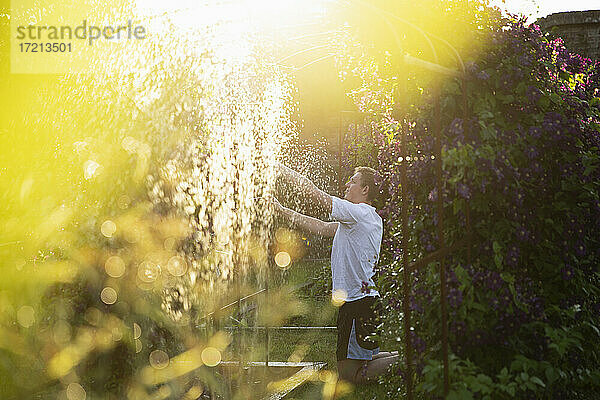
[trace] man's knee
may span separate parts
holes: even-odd
[[[353,383],[359,383],[360,379],[360,374],[362,370],[366,365],[366,361],[359,360],[345,359],[347,360],[338,361],[337,365],[338,367],[338,375],[340,379]]]

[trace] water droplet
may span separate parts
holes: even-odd
[[[291,261],[291,257],[288,252],[283,251],[282,252],[278,252],[275,256],[275,262],[280,268],[285,269],[290,265]]]
[[[169,251],[171,251],[175,249],[176,242],[174,238],[172,237],[168,237],[170,238],[165,239],[163,244],[165,249]]]
[[[187,269],[187,265],[186,260],[179,256],[174,256],[169,259],[167,266],[167,270],[173,275],[176,276],[180,276],[184,275]]]
[[[114,278],[121,278],[124,274],[126,269],[124,261],[118,256],[110,256],[105,263],[105,270],[108,275]]]
[[[100,296],[102,301],[106,304],[110,305],[114,304],[117,300],[117,294],[116,290],[111,287],[105,287],[102,291]]]
[[[124,195],[120,196],[117,202],[117,204],[120,209],[124,209],[128,208],[131,202],[131,200],[128,195]]]
[[[156,369],[162,369],[166,368],[169,364],[170,360],[168,354],[165,352],[161,350],[155,350],[150,353],[149,357],[149,361],[151,366]]]
[[[141,328],[137,323],[133,323],[133,335],[134,339],[139,339],[141,336]]]
[[[221,354],[219,350],[213,347],[207,347],[202,351],[201,356],[202,361],[206,366],[213,367],[217,365],[221,362]]]
[[[113,221],[107,220],[101,225],[101,233],[106,237],[110,238],[115,233],[117,228],[115,223]]]
[[[149,261],[145,261],[140,264],[138,270],[138,277],[142,282],[147,283],[152,283],[157,279],[161,272],[160,266]]]

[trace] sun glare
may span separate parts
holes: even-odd
[[[185,1],[164,2],[157,0],[135,0],[136,9],[148,31],[149,36],[156,35],[162,39],[174,35],[186,35],[190,49],[172,48],[173,53],[189,52],[195,50],[200,53],[203,49],[202,35],[211,35],[214,39],[212,50],[215,57],[227,60],[244,60],[251,56],[257,42],[266,47],[266,40],[278,40],[283,38],[282,31],[288,32],[314,22],[315,18],[324,13],[326,0],[251,0],[205,1],[201,2]]]

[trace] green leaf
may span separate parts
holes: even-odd
[[[454,399],[457,400],[473,400],[473,396],[471,392],[469,392],[466,388],[462,388],[457,391],[453,390],[451,390],[446,398],[448,400]]]
[[[457,199],[453,201],[453,214],[455,215],[459,212],[457,211],[463,210],[464,206],[464,199]]]
[[[547,369],[546,367],[545,374],[547,379],[550,384],[555,381],[558,377],[558,375],[553,367],[548,367]]]
[[[500,275],[500,276],[505,282],[510,283],[514,283],[515,281],[515,279],[513,275],[507,272],[502,272]]]
[[[585,169],[583,175],[586,176],[587,176],[597,168],[597,165],[588,165]]]
[[[507,392],[512,396],[514,396],[516,391],[515,386],[510,386],[508,387],[507,388]]]
[[[550,100],[555,104],[560,104],[561,102],[561,96],[556,93],[551,93],[550,96]]]
[[[494,260],[495,264],[499,269],[502,268],[502,256],[498,254],[494,255]]]
[[[499,253],[501,252],[501,248],[500,244],[496,241],[493,242],[493,247],[494,253]]]
[[[600,331],[596,326],[589,322],[585,322],[585,326],[586,325],[592,328],[599,337],[600,335]]]
[[[450,390],[446,398],[448,400],[459,400],[461,399],[456,391],[452,390]]]
[[[543,381],[539,378],[535,376],[532,376],[529,380],[537,384],[542,387],[546,387],[546,386]]]

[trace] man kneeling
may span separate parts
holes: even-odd
[[[333,238],[331,257],[333,295],[346,301],[339,309],[337,323],[337,360],[338,374],[342,379],[355,383],[363,383],[387,370],[390,365],[398,360],[398,352],[379,352],[379,344],[369,337],[375,333],[377,315],[380,311],[379,294],[374,288],[373,275],[373,268],[379,257],[384,224],[372,204],[376,196],[375,171],[367,167],[358,167],[346,186],[344,199],[329,195],[318,188],[307,178],[284,166],[279,165],[279,174],[288,183],[294,186],[316,205],[325,209],[331,217],[332,222],[325,222],[315,218],[298,213],[275,202],[276,210],[294,226],[312,233]]]

